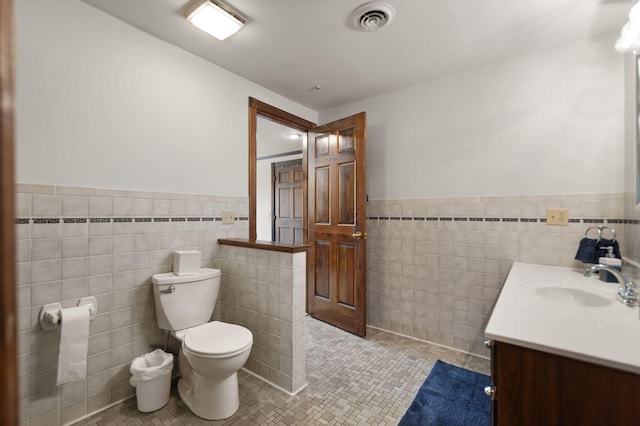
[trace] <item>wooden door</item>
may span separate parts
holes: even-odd
[[[0,425],[13,425],[19,423],[18,406],[18,371],[17,324],[15,290],[15,218],[14,201],[15,193],[14,170],[14,42],[14,4],[12,0],[1,0],[0,5],[0,202],[0,313],[2,317],[2,327],[0,331]]]
[[[307,151],[308,165],[308,216],[309,254],[307,288],[307,311],[312,316],[360,336],[365,336],[366,330],[366,205],[365,182],[365,136],[366,114],[361,113],[309,130]]]
[[[301,159],[276,163],[272,163],[272,170],[273,192],[274,196],[273,205],[273,241],[280,242],[286,244],[303,244],[303,193],[304,173]]]

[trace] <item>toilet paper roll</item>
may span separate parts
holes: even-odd
[[[86,377],[88,344],[90,313],[88,306],[85,305],[61,310],[61,332],[59,356],[57,380],[57,385],[69,383],[84,379]]]

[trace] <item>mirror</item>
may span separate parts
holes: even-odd
[[[249,98],[249,240],[276,241],[278,235],[291,235],[284,244],[306,244],[307,191],[306,164],[306,131],[316,126],[313,123],[253,98]],[[302,224],[277,224],[273,216],[276,200],[280,203],[277,189],[272,183],[273,177],[281,167],[289,170],[294,181],[302,180],[301,189],[292,188],[288,195],[302,199]],[[285,137],[293,132],[304,136],[295,144]],[[297,210],[296,214],[300,213],[300,203],[291,207]],[[265,174],[270,176],[268,183],[263,181]],[[285,207],[284,200],[281,207]],[[260,180],[257,179],[260,172]]]
[[[306,133],[259,116],[257,122],[256,153],[256,240],[280,242],[286,244],[302,244],[303,226],[303,209],[302,188],[304,181],[302,162],[303,156],[303,147],[306,142]]]

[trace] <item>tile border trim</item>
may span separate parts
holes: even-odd
[[[452,222],[495,222],[518,223],[546,223],[546,218],[542,217],[535,218],[535,217],[472,217],[446,216],[432,217],[426,216],[368,216],[366,220],[389,221],[429,221]],[[640,224],[640,219],[603,218],[570,218],[568,223],[575,223],[596,224],[600,223],[617,224]]]

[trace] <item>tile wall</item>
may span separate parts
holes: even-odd
[[[245,368],[289,393],[295,394],[306,385],[305,376],[305,350],[304,346],[305,322],[306,253],[286,253],[221,245],[215,264],[223,273],[220,294],[222,321],[243,325],[252,331],[254,342],[252,351]]]
[[[606,225],[614,228],[622,248],[626,239],[624,215],[624,193],[539,196],[451,198],[411,200],[373,200],[368,204],[368,325],[476,354],[490,356],[483,345],[483,330],[513,261],[580,268],[582,263],[573,260],[580,240],[589,226]],[[570,219],[569,226],[551,226],[546,224],[546,208],[569,208]]]
[[[246,237],[248,233],[248,204],[246,198],[127,191],[90,188],[18,184],[17,189],[17,213],[16,217],[18,286],[17,291],[20,382],[20,413],[23,425],[54,425],[65,424],[131,396],[135,390],[129,384],[129,364],[135,356],[149,351],[152,344],[164,344],[164,335],[156,328],[150,278],[152,274],[170,271],[172,267],[171,251],[183,248],[201,250],[203,267],[212,267],[218,248],[216,239],[227,237]],[[46,303],[61,302],[64,308],[73,306],[83,296],[96,296],[98,303],[98,315],[90,324],[88,375],[86,380],[58,387],[55,382],[60,335],[59,331],[41,332],[37,320],[40,308]],[[223,209],[235,211],[237,221],[232,225],[222,225],[220,216]],[[221,314],[218,305],[213,316]]]
[[[247,369],[292,394],[304,386],[304,256],[216,245],[217,238],[247,237],[247,199],[239,198],[22,184],[17,186],[18,301],[21,416],[24,425],[62,425],[132,396],[128,368],[132,357],[150,350],[150,344],[163,344],[164,337],[155,326],[150,275],[171,270],[171,251],[180,248],[195,248],[203,253],[203,266],[223,269],[222,287],[213,317],[246,326],[253,331],[255,344]],[[587,227],[602,224],[615,228],[624,253],[637,256],[638,226],[624,194],[580,194],[548,196],[449,198],[413,200],[372,200],[368,206],[368,325],[488,357],[483,345],[483,329],[513,261],[580,267],[572,258]],[[74,306],[79,298],[90,295],[98,297],[98,317],[91,323],[87,380],[60,387],[55,386],[59,332],[42,332],[36,321],[41,305],[60,301],[64,307]],[[570,208],[570,226],[550,226],[545,223],[546,208]],[[222,225],[220,217],[222,209],[235,210],[237,219],[234,225]]]

